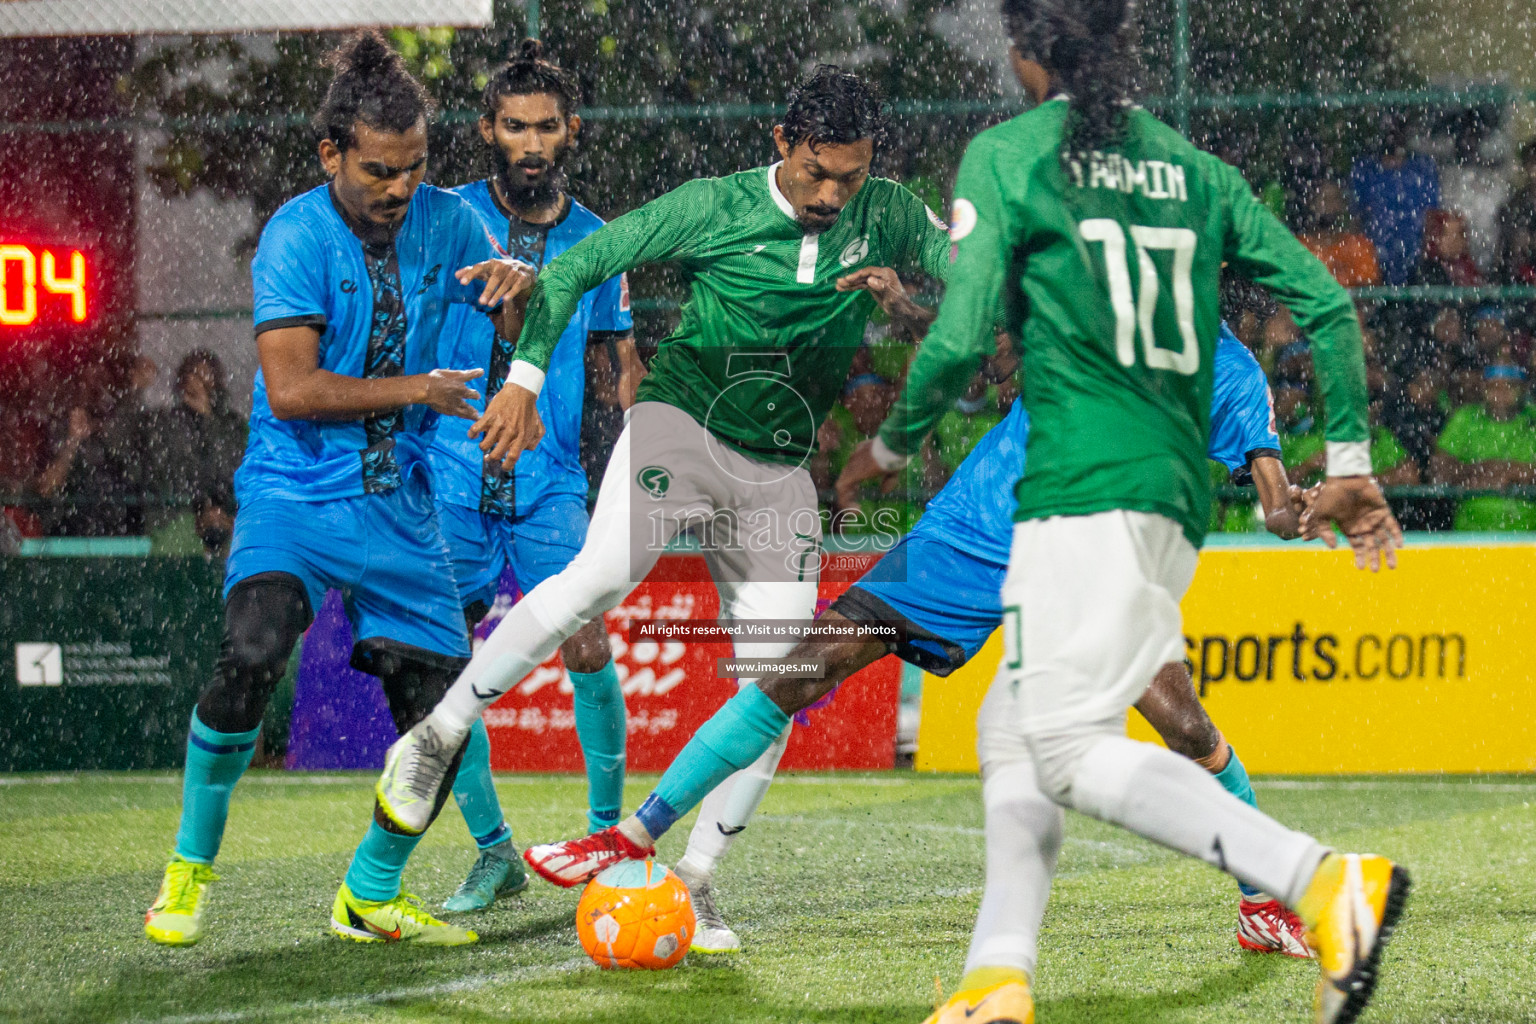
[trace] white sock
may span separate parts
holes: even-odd
[[[1031,758],[1025,757],[987,768],[983,793],[985,809],[986,884],[966,964],[966,973],[984,967],[1008,967],[1022,969],[1033,977],[1039,933],[1062,840],[1064,812],[1040,790]]]
[[[732,774],[704,798],[684,856],[677,865],[678,875],[691,885],[709,881],[718,863],[726,854],[738,833],[744,829],[765,796],[789,738],[792,722],[766,751],[752,764]]]
[[[1289,829],[1225,791],[1202,767],[1161,747],[1120,737],[1106,737],[1093,744],[1082,758],[1071,784],[1070,804],[1079,811],[1119,825],[1172,849],[1203,859],[1249,885],[1278,895],[1283,903],[1294,908],[1326,850],[1311,837]]]
[[[476,651],[470,662],[435,709],[432,716],[454,740],[462,738],[482,712],[555,652],[564,641],[580,629],[585,621],[569,611],[563,613],[557,575],[541,584],[515,604]]]

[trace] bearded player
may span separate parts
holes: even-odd
[[[588,345],[613,345],[621,361],[620,398],[627,409],[644,369],[635,351],[627,288],[617,275],[580,296],[575,312],[555,346],[536,410],[547,431],[542,442],[507,471],[485,457],[463,423],[441,425],[429,453],[439,520],[447,543],[467,627],[473,630],[495,600],[497,582],[509,564],[524,595],[571,562],[586,536],[588,479],[580,463],[580,431]],[[498,246],[519,261],[538,269],[601,227],[604,222],[563,190],[563,168],[581,129],[579,83],[572,73],[543,58],[539,42],[524,40],[515,58],[495,71],[485,88],[478,133],[490,152],[494,174],[453,190],[469,202]],[[624,783],[626,723],[624,700],[604,625],[599,618],[585,625],[559,647],[573,687],[575,729],[587,769],[589,826],[594,832],[618,821]],[[493,787],[486,727],[476,720],[452,791],[480,852],[466,879],[443,907],[451,911],[475,911],[526,885],[526,875]],[[453,368],[485,368],[484,401],[493,400],[506,382],[515,344],[499,337],[485,316],[459,311],[442,335],[442,365]],[[479,415],[485,402],[470,400]]]
[[[393,747],[376,792],[400,828],[420,831],[429,823],[430,800],[455,748],[483,710],[584,625],[621,601],[644,578],[671,540],[685,530],[698,535],[727,620],[812,620],[820,555],[820,512],[806,463],[819,425],[837,397],[876,301],[854,273],[871,267],[908,268],[938,275],[947,267],[950,241],[941,221],[904,187],[869,173],[884,132],[884,105],[871,85],[834,67],[821,66],[796,89],[773,138],[782,162],[718,179],[697,179],[600,229],[547,266],[539,277],[506,383],[474,428],[492,459],[514,459],[543,433],[536,406],[553,348],[584,293],[615,276],[645,263],[675,262],[690,280],[680,325],[658,348],[604,476],[585,545],[568,567],[536,588],[502,620],[429,721]],[[708,796],[678,874],[689,884],[699,922],[695,950],[738,949],[739,941],[717,916],[710,887],[714,867],[761,800],[788,738],[786,725],[754,762],[733,775]],[[778,657],[794,646],[792,642],[736,642],[737,657]],[[623,842],[611,828],[597,842]]]

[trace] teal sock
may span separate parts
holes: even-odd
[[[1230,748],[1230,756],[1226,766],[1219,772],[1215,773],[1214,777],[1227,792],[1255,808],[1258,806],[1249,776],[1235,750]],[[1253,898],[1261,891],[1240,882],[1240,889],[1245,897]]]
[[[194,708],[190,723],[183,782],[183,807],[175,848],[176,855],[188,861],[211,864],[218,853],[226,824],[231,792],[252,759],[259,728],[239,733],[224,733],[211,729],[200,721]]]
[[[511,838],[511,831],[505,820],[494,786],[490,765],[490,745],[484,722],[477,718],[470,730],[469,738],[453,788],[453,796],[478,847],[485,850]]]
[[[588,782],[589,827],[594,831],[616,824],[621,810],[625,775],[627,718],[622,688],[612,659],[595,673],[569,672],[574,689],[574,711],[576,732],[582,748]]]
[[[387,831],[375,821],[371,821],[368,830],[356,851],[345,877],[345,883],[356,898],[373,901],[388,901],[401,893],[401,880],[406,862],[422,836],[404,836]]]
[[[783,732],[790,720],[754,683],[743,688],[702,726],[670,765],[638,815],[652,837],[657,838],[734,772],[755,762]]]

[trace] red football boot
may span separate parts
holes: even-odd
[[[1279,953],[1296,958],[1311,959],[1314,955],[1307,941],[1305,927],[1300,918],[1277,900],[1271,898],[1260,903],[1240,898],[1237,938],[1242,949],[1264,953]]]
[[[655,848],[640,848],[614,826],[578,839],[530,847],[522,855],[531,869],[546,880],[560,887],[570,887],[587,882],[605,869],[627,860],[643,860],[655,856]]]

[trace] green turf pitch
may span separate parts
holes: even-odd
[[[679,969],[655,974],[600,972],[577,947],[572,921],[577,895],[541,883],[473,919],[482,943],[450,950],[355,945],[327,934],[328,908],[369,810],[370,777],[252,772],[238,790],[212,896],[210,936],[192,950],[162,949],[144,939],[141,926],[176,826],[180,779],[163,775],[0,777],[0,1019],[23,1021],[241,1022],[338,1020],[508,1022],[883,1022],[916,1024],[931,1010],[937,978],[951,991],[960,972],[982,882],[981,808],[976,780],[900,773],[871,776],[790,776],[780,780],[718,876],[721,904],[742,935],[747,952],[729,961],[692,956]],[[1366,1022],[1536,1022],[1536,777],[1259,781],[1260,802],[1283,821],[1344,847],[1382,852],[1408,864],[1417,883]],[[1041,1024],[1307,1021],[1315,968],[1309,963],[1241,953],[1233,938],[1236,886],[1215,872],[1093,821],[1072,815],[1043,939],[1038,994]],[[572,778],[503,777],[497,786],[520,843],[571,835],[582,826],[583,784]],[[451,893],[474,858],[462,821],[451,806],[413,858],[405,884],[435,906]],[[673,862],[687,839],[687,820],[661,843],[662,859]],[[654,780],[639,777],[626,794],[633,805]]]

